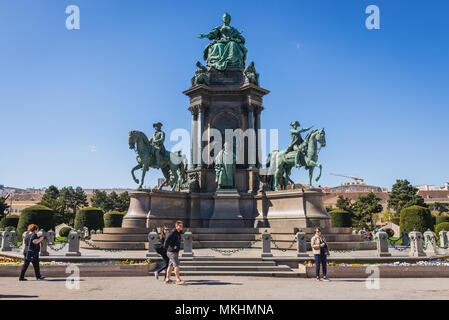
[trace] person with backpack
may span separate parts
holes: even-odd
[[[180,279],[180,269],[179,254],[182,238],[182,232],[183,226],[182,221],[176,221],[175,226],[168,234],[165,240],[164,246],[167,250],[167,255],[169,259],[169,264],[165,281],[165,283],[172,283],[172,280],[170,280],[171,274],[174,268],[175,273],[176,277],[176,284],[182,284],[185,282]]]
[[[160,238],[160,242],[159,244],[155,244],[155,248],[154,248],[157,253],[160,254],[163,259],[164,263],[154,272],[155,279],[158,280],[159,278],[159,273],[168,268],[169,263],[169,259],[167,255],[167,250],[164,246],[164,243],[167,235],[169,231],[170,231],[168,227],[164,226],[161,231]]]
[[[25,274],[30,262],[32,263],[34,268],[35,274],[37,280],[41,280],[46,279],[40,275],[39,260],[40,244],[43,240],[44,236],[39,237],[37,233],[38,233],[39,227],[33,223],[28,226],[28,232],[25,238],[24,243],[24,248],[23,252],[25,257],[20,276],[18,281],[26,281]]]
[[[323,280],[328,281],[327,274],[327,257],[329,254],[329,250],[325,239],[321,232],[321,228],[317,227],[314,229],[315,235],[311,239],[311,243],[312,251],[314,255],[316,268],[316,274],[317,280],[320,280],[320,263],[322,266]]]

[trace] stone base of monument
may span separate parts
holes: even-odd
[[[209,228],[234,228],[245,227],[243,217],[240,211],[240,194],[235,191],[222,191],[218,192],[213,196],[214,202],[214,208],[213,213],[209,221]]]
[[[262,192],[254,197],[256,202],[257,217],[255,221],[255,227],[262,228],[262,227],[281,228],[295,227],[300,229],[308,227],[320,227],[324,230],[331,228],[331,219],[326,210],[323,204],[324,193],[320,190],[315,190],[291,189],[283,191],[274,191]]]
[[[122,228],[104,228],[103,234],[92,235],[92,241],[95,246],[105,249],[123,249],[144,250],[148,249],[148,233],[153,229],[158,229],[164,226],[172,228],[177,220],[183,221],[185,229],[191,229],[193,238],[193,248],[258,248],[262,245],[258,240],[266,229],[279,248],[296,250],[295,235],[300,230],[306,232],[308,250],[310,250],[310,240],[313,235],[313,227],[318,226],[323,227],[323,232],[331,249],[347,250],[355,248],[362,248],[363,250],[376,249],[376,243],[364,244],[363,240],[361,235],[354,235],[351,228],[332,228],[331,220],[324,207],[322,200],[324,193],[320,190],[306,190],[298,189],[273,192],[263,192],[256,195],[249,193],[236,192],[198,193],[147,190],[130,192],[131,202],[127,215],[123,219]],[[80,246],[84,248],[91,248],[81,241]]]

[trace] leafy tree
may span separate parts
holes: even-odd
[[[412,186],[409,181],[405,179],[403,180],[398,179],[393,186],[387,202],[388,208],[394,209],[396,213],[400,213],[402,209],[415,205],[426,207],[428,206],[425,203],[423,198],[417,194],[418,189]]]
[[[393,219],[391,218],[399,217],[399,215],[397,213],[393,212],[392,211],[387,209],[383,212],[382,217],[384,221],[390,221]]]
[[[62,202],[64,210],[62,211],[66,213],[68,220],[68,224],[73,225],[76,214],[77,209],[84,206],[88,205],[87,201],[87,197],[84,191],[81,187],[77,187],[74,190],[71,186],[69,187],[65,187],[60,190],[60,198]],[[67,208],[71,208],[71,212],[68,211]]]
[[[449,203],[434,202],[434,203],[429,204],[429,209],[438,213],[438,215],[441,215],[446,212],[449,212]]]
[[[371,224],[372,218],[373,220],[373,215],[381,212],[383,208],[380,203],[381,199],[372,192],[365,195],[359,195],[358,198],[353,205],[353,215],[357,222],[356,222],[358,226],[363,226]]]
[[[120,212],[124,212],[128,210],[130,202],[130,198],[128,192],[126,191],[120,194],[118,198],[118,202],[115,209]]]
[[[45,191],[44,195],[43,195],[41,200],[56,199],[58,199],[60,195],[60,192],[56,186],[52,185],[50,185]]]
[[[8,199],[10,195],[6,196],[1,196],[0,199],[0,219],[4,217],[6,209],[10,208],[9,207],[9,205],[7,203],[7,199]]]
[[[107,212],[106,208],[108,196],[106,192],[95,189],[94,191],[93,189],[93,194],[91,198],[91,203],[93,208],[94,207],[100,208],[105,212]]]
[[[342,210],[352,213],[353,209],[353,204],[351,203],[351,199],[347,198],[343,197],[345,196],[340,195],[337,200],[336,207]]]

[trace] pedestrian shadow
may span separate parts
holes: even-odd
[[[67,278],[61,278],[47,279],[47,278],[43,281],[52,282],[66,282],[67,280]],[[73,281],[76,280],[72,278],[70,279],[69,280],[69,281]],[[80,278],[78,281],[85,281],[85,280]]]
[[[184,285],[242,285],[242,283],[223,282],[218,280],[185,280],[184,283]]]
[[[32,295],[6,295],[0,294],[0,299],[17,298],[37,298],[40,296]]]
[[[367,280],[365,279],[332,279],[331,282],[364,282]]]

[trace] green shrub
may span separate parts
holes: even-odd
[[[72,228],[67,226],[62,228],[59,231],[59,237],[67,237],[69,233],[72,229]]]
[[[78,230],[86,226],[90,230],[95,229],[95,230],[99,229],[103,229],[104,225],[103,212],[101,209],[92,207],[81,208],[76,214],[74,228]]]
[[[123,218],[126,213],[116,211],[112,211],[107,213],[104,215],[104,226],[107,227],[121,227],[122,222]]]
[[[440,224],[444,222],[449,222],[449,216],[439,216],[437,217],[436,218],[435,224],[437,225]],[[448,229],[447,231],[449,231]]]
[[[437,237],[439,237],[439,232],[442,230],[449,231],[449,222],[443,222],[435,226],[435,232]]]
[[[400,227],[401,231],[406,229],[409,233],[414,230],[420,231],[422,234],[428,229],[433,230],[433,221],[432,216],[429,209],[425,207],[414,205],[401,210],[400,223]]]
[[[16,231],[16,228],[13,226],[7,226],[9,227],[5,227],[5,231]]]
[[[17,228],[18,223],[20,216],[18,215],[7,215],[7,216],[3,218],[0,222],[0,227],[5,228],[11,226]]]
[[[391,222],[394,224],[398,225],[399,227],[400,223],[400,217],[393,217],[392,219],[391,217]]]
[[[347,211],[340,209],[336,209],[329,212],[330,217],[331,215],[332,223],[333,227],[351,227],[352,225],[352,221],[351,214]]]
[[[382,230],[386,232],[387,233],[389,238],[393,237],[394,235],[394,231],[390,228],[383,228]]]
[[[34,224],[38,225],[39,229],[43,229],[47,231],[54,228],[55,224],[54,215],[54,211],[47,207],[40,205],[35,205],[24,209],[20,215],[19,221],[17,227],[18,234],[23,234],[27,229],[30,224]]]

